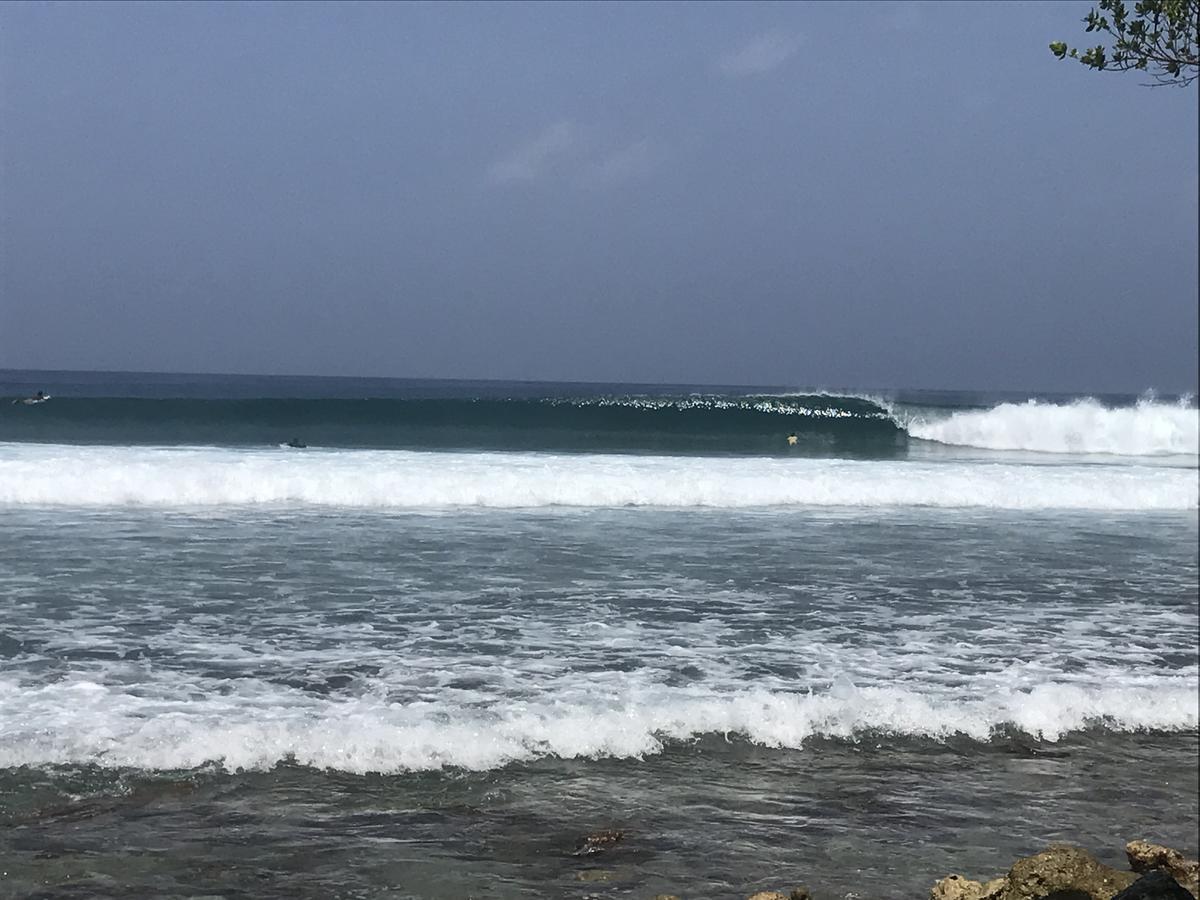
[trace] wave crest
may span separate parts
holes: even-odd
[[[262,696],[230,697],[180,705],[164,704],[88,681],[48,685],[31,693],[10,684],[11,714],[18,715],[0,752],[0,767],[81,764],[161,770],[188,769],[216,761],[230,769],[267,769],[287,759],[313,767],[360,773],[433,770],[450,767],[483,771],[538,758],[638,758],[662,752],[666,742],[693,740],[709,734],[736,735],[761,746],[801,749],[810,739],[915,738],[939,741],[962,737],[985,743],[1011,729],[1048,742],[1093,726],[1113,731],[1185,731],[1197,729],[1197,696],[1194,678],[1170,677],[1121,686],[1095,687],[1050,683],[980,699],[943,699],[900,688],[835,688],[823,693],[794,693],[756,689],[704,696],[670,695],[603,708],[556,703],[502,705],[489,711],[446,711],[423,704],[391,704],[372,698],[262,705]]]

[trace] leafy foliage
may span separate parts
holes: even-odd
[[[1106,48],[1103,44],[1090,48],[1069,48],[1065,42],[1057,41],[1049,45],[1051,52],[1060,59],[1070,57],[1095,70],[1146,70],[1158,84],[1188,85],[1200,77],[1200,0],[1137,0],[1131,13],[1123,0],[1099,0],[1098,6],[1092,9],[1084,20],[1087,32],[1099,32],[1110,36],[1112,46]]]

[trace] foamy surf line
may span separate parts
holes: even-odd
[[[113,506],[192,507],[279,505],[388,509],[589,507],[726,508],[783,507],[929,507],[1027,510],[1054,509],[1159,511],[1196,509],[1199,503],[1195,470],[1139,466],[1064,465],[758,458],[698,458],[518,453],[453,453],[397,451],[307,451],[200,448],[85,447],[62,445],[0,444],[0,504],[19,506]]]
[[[1187,732],[1197,729],[1197,691],[1194,679],[1174,676],[1143,686],[1091,687],[1053,683],[976,700],[937,698],[898,688],[866,688],[815,694],[754,689],[726,695],[679,695],[596,707],[546,703],[498,704],[486,712],[388,703],[367,697],[315,701],[298,695],[293,704],[262,705],[262,697],[225,697],[201,703],[147,698],[84,680],[32,689],[0,684],[10,696],[0,754],[0,767],[88,764],[114,768],[178,770],[216,763],[230,769],[264,770],[284,761],[355,773],[416,771],[455,768],[482,771],[540,758],[640,758],[661,753],[668,742],[689,741],[708,735],[735,736],[765,747],[800,749],[811,739],[918,738],[941,742],[960,737],[985,743],[1013,730],[1051,743],[1082,730]]]

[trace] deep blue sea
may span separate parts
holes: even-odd
[[[1199,415],[1193,398],[759,387],[608,385],[0,371],[0,897],[455,898],[731,898],[805,883],[818,898],[923,898],[942,874],[993,876],[1053,839],[1077,842],[1115,865],[1127,840],[1141,837],[1197,851],[1200,680],[1197,536]],[[624,835],[600,853],[576,854],[579,837],[606,828]]]

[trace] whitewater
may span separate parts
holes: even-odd
[[[1185,467],[1080,464],[1038,465],[997,461],[871,461],[820,459],[689,457],[533,453],[441,452],[203,448],[126,448],[0,444],[0,504],[79,506],[136,505],[161,506],[229,506],[279,504],[405,509],[575,507],[925,507],[1005,509],[1186,510],[1198,508],[1196,471]]]
[[[1143,398],[1131,407],[1108,407],[1091,398],[1084,398],[1068,403],[1052,403],[1031,399],[1023,403],[1003,403],[987,409],[957,411],[941,418],[912,413],[896,417],[913,437],[946,444],[994,450],[1018,450],[1057,454],[1092,454],[1138,457],[1177,456],[1194,461],[1200,451],[1200,413],[1187,397],[1173,404]]]
[[[7,738],[0,750],[0,767],[91,764],[106,767],[177,771],[215,763],[227,768],[266,770],[285,762],[354,773],[427,771],[449,768],[483,771],[549,756],[562,759],[639,759],[662,752],[666,743],[689,741],[708,734],[741,739],[763,746],[798,750],[817,737],[880,742],[913,737],[941,741],[961,737],[985,743],[1007,728],[1050,743],[1091,726],[1122,732],[1196,730],[1197,678],[1193,676],[1142,680],[1125,686],[1042,684],[1025,691],[1003,689],[985,698],[942,697],[904,688],[846,686],[824,693],[754,689],[723,693],[631,683],[614,697],[588,697],[597,692],[580,683],[536,700],[505,700],[482,710],[479,701],[388,703],[385,689],[365,687],[361,696],[329,700],[252,679],[205,702],[196,698],[214,694],[214,684],[195,684],[173,696],[162,696],[163,685],[133,690],[79,678],[33,690],[0,678],[0,689],[11,698],[0,724]]]

